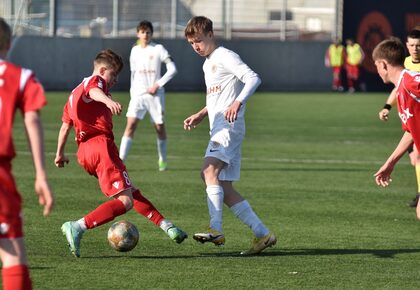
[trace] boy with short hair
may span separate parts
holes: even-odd
[[[125,160],[131,147],[138,121],[143,119],[148,111],[151,120],[154,125],[157,135],[158,167],[159,171],[165,171],[167,168],[167,136],[164,122],[165,100],[165,96],[164,85],[173,78],[177,71],[174,61],[163,45],[152,42],[153,30],[153,26],[151,22],[144,20],[139,23],[137,27],[137,34],[138,40],[135,46],[131,49],[130,58],[131,81],[130,96],[130,101],[126,116],[127,118],[127,124],[121,141],[119,157],[123,160]],[[161,77],[161,64],[166,64],[166,73]]]
[[[223,203],[225,203],[242,222],[250,227],[254,234],[255,238],[250,249],[240,252],[244,255],[258,254],[267,248],[276,244],[277,240],[274,234],[270,232],[255,213],[248,202],[234,188],[232,183],[240,178],[241,146],[245,132],[245,103],[259,85],[261,81],[257,74],[244,63],[236,53],[221,46],[218,46],[215,40],[211,20],[203,16],[192,17],[185,29],[185,35],[195,52],[206,59],[203,65],[207,90],[206,105],[203,109],[184,120],[184,129],[189,130],[195,127],[208,115],[210,126],[210,139],[206,152],[201,174],[206,186],[207,200],[210,217],[210,224],[208,230],[194,235],[194,239],[202,243],[211,242],[217,245],[224,245],[225,239],[222,230],[222,217]]]
[[[76,257],[80,257],[80,241],[85,231],[104,224],[133,208],[165,231],[171,239],[178,243],[187,238],[187,234],[163,217],[157,209],[141,194],[140,190],[134,187],[129,177],[124,164],[118,155],[118,149],[114,142],[114,136],[112,130],[112,115],[120,114],[122,109],[120,104],[112,100],[109,90],[117,81],[117,77],[123,66],[121,57],[108,48],[98,53],[94,61],[94,69],[92,75],[84,79],[71,93],[63,111],[62,124],[59,134],[55,163],[57,167],[64,167],[64,163],[68,163],[69,159],[64,155],[64,148],[70,131],[73,126],[76,133],[76,141],[78,145],[77,158],[79,163],[89,174],[94,176],[98,179],[101,190],[110,200],[105,202],[96,209],[77,221],[67,221],[62,226],[62,231],[68,242],[71,251]]]
[[[391,181],[391,174],[396,164],[405,153],[410,146],[414,143],[417,148],[420,148],[420,84],[420,73],[408,70],[404,68],[405,52],[404,46],[398,38],[390,38],[379,43],[373,51],[372,56],[378,72],[384,83],[391,83],[395,85],[396,89],[398,113],[401,120],[404,133],[399,143],[392,153],[383,165],[375,174],[376,183],[380,186],[385,187],[389,185]],[[420,207],[417,203],[416,211],[418,220],[420,218]]]
[[[413,71],[420,72],[420,33],[419,26],[410,31],[407,36],[406,47],[410,55],[406,57],[404,61],[404,67],[409,70]],[[416,208],[420,195],[420,157],[416,146],[411,146],[408,150],[409,155],[411,163],[415,168],[417,185],[417,192],[415,197],[408,205],[412,207]],[[389,114],[391,109],[397,102],[396,88],[394,88],[387,99],[383,109],[379,112],[379,116],[380,120],[384,121],[388,121]]]
[[[53,208],[54,200],[53,193],[48,183],[44,159],[43,129],[39,111],[46,103],[43,87],[37,80],[32,71],[18,66],[4,60],[10,48],[12,35],[10,27],[3,18],[0,18],[0,258],[2,266],[2,282],[4,290],[27,290],[32,288],[23,236],[22,205],[21,196],[17,189],[12,172],[12,160],[16,154],[12,138],[13,123],[15,114],[18,109],[22,112],[24,123],[36,173],[35,184],[35,191],[38,196],[39,202],[43,207],[43,216],[48,216]]]

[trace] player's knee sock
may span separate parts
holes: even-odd
[[[418,188],[418,192],[420,195],[420,164],[416,164],[415,167],[417,182]]]
[[[28,267],[25,265],[17,265],[12,267],[2,268],[2,281],[4,290],[32,290],[32,284],[29,273]]]
[[[349,78],[347,81],[349,89],[350,88],[354,88],[354,83],[353,79]]]
[[[131,137],[123,136],[121,140],[119,155],[119,157],[123,160],[125,160],[129,151],[131,147],[132,142],[132,138]]]
[[[222,232],[222,221],[223,205],[224,193],[223,188],[219,185],[210,185],[206,187],[207,196],[207,200],[210,218],[210,227],[220,232]]]
[[[165,161],[166,163],[167,157],[167,141],[166,139],[162,140],[158,138],[157,141],[157,147],[159,158],[159,160]]]
[[[101,225],[113,220],[114,218],[123,214],[127,211],[123,202],[117,199],[113,199],[106,202],[102,204],[97,208],[93,211],[88,214],[84,217],[87,229],[90,229]]]
[[[139,190],[137,190],[132,194],[134,201],[134,203],[133,208],[139,213],[151,221],[158,226],[160,226],[161,221],[165,219],[164,218],[159,211],[155,208],[153,204],[142,195]]]
[[[242,222],[250,227],[256,237],[259,238],[266,236],[269,232],[269,231],[259,218],[255,213],[248,202],[245,200],[242,201],[237,203],[230,208],[234,215],[239,218]]]

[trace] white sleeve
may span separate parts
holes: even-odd
[[[245,104],[248,99],[255,91],[261,83],[261,80],[257,74],[252,71],[251,72],[253,73],[248,73],[244,75],[241,79],[241,80],[244,84],[244,86],[242,90],[235,100],[239,101],[241,104]]]
[[[158,87],[162,87],[169,81],[174,77],[177,72],[177,70],[176,66],[174,62],[170,60],[171,61],[166,62],[166,72],[157,82],[157,84],[160,86]]]

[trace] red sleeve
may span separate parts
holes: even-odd
[[[22,96],[21,109],[24,113],[30,111],[36,111],[43,107],[43,106],[47,104],[46,98],[44,92],[42,85],[37,81],[33,74],[28,79],[24,88]]]
[[[108,93],[105,81],[99,76],[93,76],[88,82],[85,88],[85,92],[86,92],[88,98],[90,98],[89,95],[89,91],[94,88],[98,88],[102,90],[105,94],[109,94]]]
[[[65,123],[70,124],[68,125],[73,125],[73,121],[70,116],[69,111],[69,102],[67,102],[64,107],[62,117],[62,122]]]

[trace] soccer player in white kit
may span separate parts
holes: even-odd
[[[222,232],[222,218],[223,202],[229,207],[236,217],[251,228],[255,236],[251,248],[240,253],[244,255],[257,254],[276,244],[277,240],[274,234],[270,232],[255,213],[248,202],[234,188],[232,182],[240,179],[241,146],[245,133],[245,122],[244,118],[246,101],[255,91],[261,81],[258,75],[247,66],[236,53],[221,46],[218,46],[215,40],[211,20],[203,16],[196,16],[189,21],[185,29],[185,35],[195,52],[206,58],[203,68],[207,90],[206,105],[203,109],[184,120],[184,129],[189,130],[194,128],[208,115],[210,126],[210,140],[205,155],[201,175],[206,185],[207,198],[210,220],[208,231],[194,234],[194,239],[202,243],[211,242],[219,246],[225,244],[225,238]]]
[[[157,146],[159,158],[158,162],[159,170],[163,171],[167,169],[167,137],[164,122],[165,98],[164,85],[173,78],[177,71],[176,66],[170,55],[163,45],[152,42],[153,28],[152,23],[148,21],[141,21],[137,27],[137,35],[138,39],[137,43],[132,49],[130,55],[131,84],[130,93],[131,97],[126,116],[127,118],[127,124],[121,142],[119,154],[121,159],[125,160],[132,144],[134,133],[137,127],[138,120],[142,120],[149,111],[151,122],[154,124],[157,135]],[[163,62],[166,66],[166,73],[161,77],[161,65]]]

